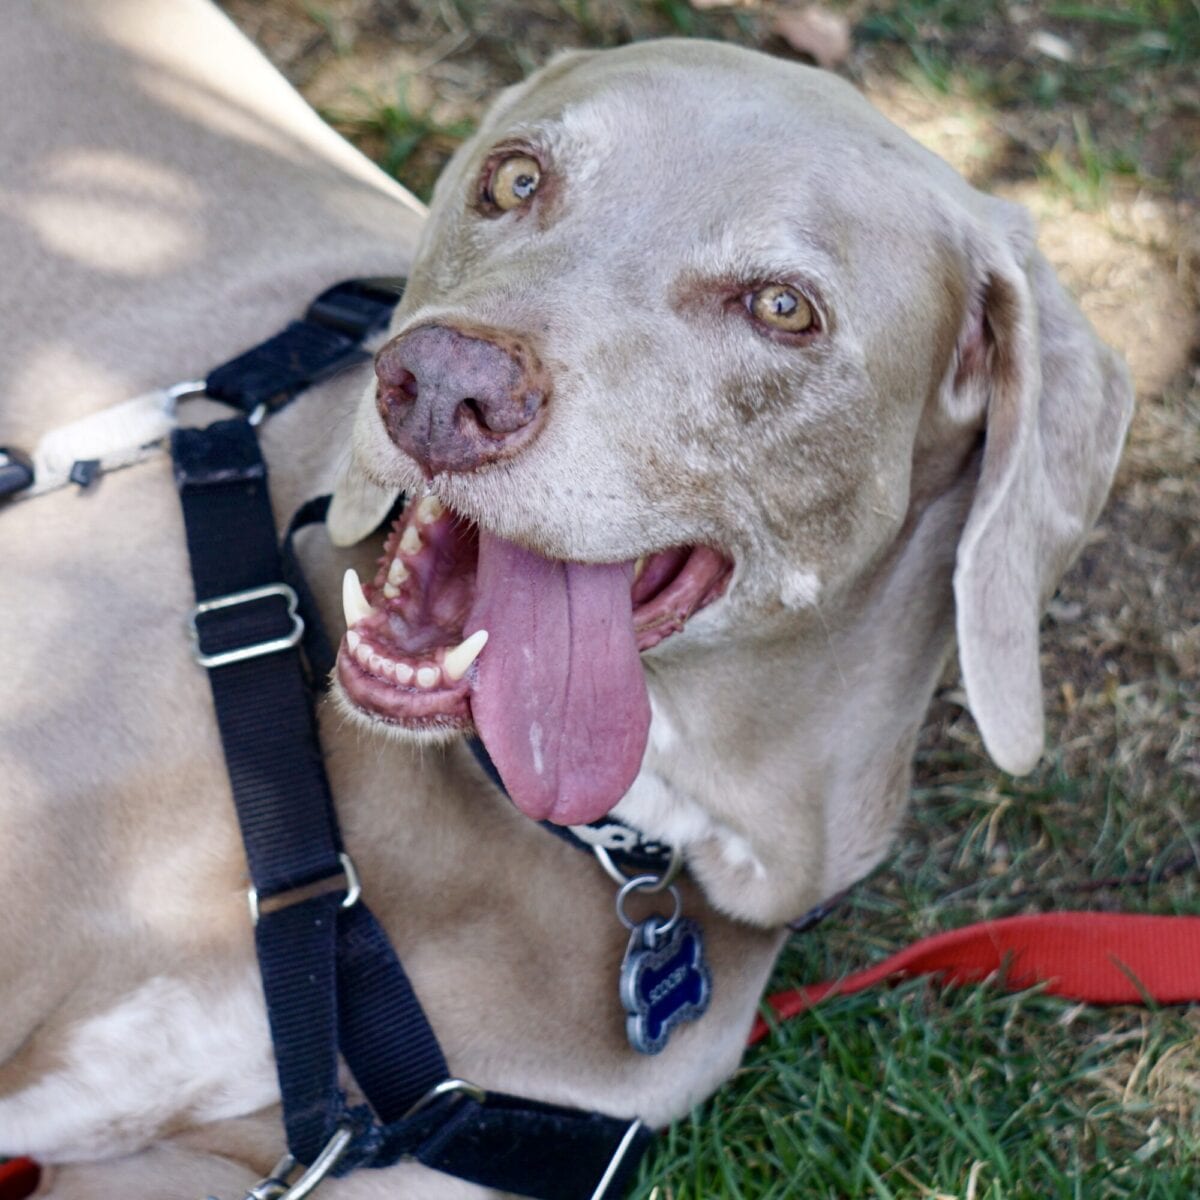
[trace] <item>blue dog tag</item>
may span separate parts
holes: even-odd
[[[641,1054],[657,1054],[664,1049],[674,1028],[682,1023],[699,1018],[707,1009],[711,994],[711,978],[703,953],[701,928],[692,920],[678,920],[665,934],[660,932],[661,919],[651,918],[634,927],[620,973],[620,995],[627,1014],[626,1028],[630,1045]]]

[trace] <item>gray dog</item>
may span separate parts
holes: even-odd
[[[668,42],[563,57],[502,97],[441,178],[430,214],[330,133],[224,19],[202,2],[14,0],[2,42],[3,441],[32,446],[49,430],[208,369],[276,331],[326,285],[354,275],[408,275],[409,288],[375,363],[312,389],[262,429],[278,516],[333,487],[329,539],[310,534],[302,554],[327,620],[343,637],[321,729],[348,850],[440,1036],[453,1072],[483,1087],[665,1124],[711,1092],[736,1066],[786,922],[861,878],[884,855],[905,807],[916,731],[956,637],[969,702],[991,756],[1007,771],[1029,771],[1043,748],[1038,614],[1104,503],[1132,407],[1128,377],[1057,284],[1022,210],[976,192],[833,76],[717,44]],[[43,1195],[164,1200],[241,1196],[281,1152],[278,1093],[245,903],[246,874],[204,672],[190,657],[183,621],[194,602],[167,457],[142,457],[86,491],[68,487],[8,503],[0,518],[5,676],[0,749],[0,1151],[50,1163]],[[683,854],[682,907],[706,931],[712,1006],[653,1057],[630,1050],[615,983],[627,936],[614,914],[614,885],[596,864],[528,818],[581,826],[609,813]],[[410,1163],[325,1184],[330,1197],[470,1197],[481,1189]],[[476,728],[512,794],[504,800],[463,747]],[[382,545],[370,536],[402,490],[411,500]],[[199,400],[188,421],[226,415]]]

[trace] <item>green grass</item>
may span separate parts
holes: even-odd
[[[392,103],[376,106],[367,116],[349,117],[326,111],[321,114],[345,135],[364,145],[383,169],[399,180],[423,201],[428,202],[438,175],[453,152],[475,129],[474,120],[441,121],[429,112],[415,109],[408,103],[406,80],[400,79],[396,87],[396,98]]]
[[[1200,1184],[1200,1014],[1183,1009],[1088,1008],[1032,990],[1010,994],[997,984],[946,989],[930,979],[915,979],[885,989],[831,1000],[780,1027],[749,1053],[740,1072],[714,1099],[665,1135],[643,1172],[635,1200],[1196,1200]],[[769,991],[830,979],[878,960],[916,938],[988,917],[1071,908],[1171,913],[1200,911],[1200,880],[1194,845],[1200,833],[1192,790],[1181,777],[1149,802],[1132,798],[1121,769],[1075,778],[1053,759],[1026,781],[991,771],[973,747],[948,749],[940,742],[921,756],[912,819],[892,861],[856,891],[846,909],[784,950]]]
[[[886,1200],[937,1196],[1005,1200],[1182,1200],[1198,1195],[1200,1130],[1194,1117],[1168,1114],[1148,1137],[1145,1124],[1158,1103],[1151,1082],[1175,1045],[1196,1035],[1178,1013],[1131,1017],[1079,1010],[1034,991],[1010,995],[985,986],[943,991],[917,979],[885,992],[838,999],[780,1028],[767,1045],[752,1052],[734,1081],[698,1113],[665,1134],[634,1195],[637,1200],[799,1200]],[[1115,1092],[1109,1055],[1114,1041],[1140,1071],[1127,1097]]]
[[[1023,5],[1024,20],[1014,24],[1011,7],[1000,0],[904,0],[895,4],[868,4],[855,30],[860,43],[895,47],[901,56],[892,69],[937,96],[961,95],[1000,112],[1020,114],[1034,107],[1043,111],[1042,136],[1028,143],[1038,177],[1086,209],[1095,210],[1107,203],[1117,177],[1134,178],[1139,185],[1176,192],[1194,183],[1195,138],[1186,120],[1198,109],[1193,85],[1200,58],[1200,0],[1131,0],[1123,4],[1069,3]],[[1064,63],[1035,50],[1030,39],[1038,31],[1065,39],[1074,55]],[[1162,146],[1164,126],[1179,118],[1179,133]]]

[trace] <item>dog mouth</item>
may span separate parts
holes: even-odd
[[[479,528],[429,493],[412,498],[389,530],[375,578],[364,586],[351,570],[343,583],[347,630],[339,648],[335,677],[349,706],[374,721],[430,737],[477,731],[517,807],[531,817],[566,824],[585,824],[607,813],[627,791],[640,769],[650,722],[649,700],[639,655],[683,628],[688,618],[723,594],[734,564],[723,554],[704,545],[673,547],[626,562],[593,564],[550,559]]]

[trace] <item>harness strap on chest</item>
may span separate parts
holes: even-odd
[[[342,1174],[358,1166],[382,1167],[407,1157],[477,1184],[548,1200],[612,1200],[624,1193],[651,1134],[638,1122],[488,1092],[453,1081],[436,1037],[382,928],[361,899],[339,834],[298,645],[303,632],[298,595],[284,584],[264,465],[253,428],[239,418],[199,430],[176,430],[172,445],[198,604],[194,622],[197,655],[207,667],[251,877],[256,940],[281,1089],[289,1150],[300,1163],[310,1164],[343,1132],[349,1135],[333,1173]],[[350,1106],[338,1083],[339,1052],[370,1105]]]

